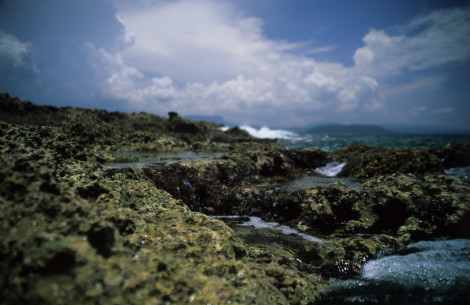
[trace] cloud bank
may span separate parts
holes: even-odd
[[[193,114],[222,115],[228,121],[243,124],[252,124],[285,127],[323,121],[361,122],[361,118],[378,122],[379,118],[413,116],[424,114],[444,115],[463,113],[462,98],[451,105],[445,105],[445,98],[431,102],[424,100],[432,94],[447,91],[452,78],[444,69],[470,63],[470,5],[428,12],[393,28],[377,29],[372,28],[362,36],[362,44],[350,56],[350,64],[321,60],[341,45],[322,45],[317,42],[296,42],[270,39],[265,33],[263,20],[244,11],[236,1],[218,0],[135,1],[107,0],[100,3],[107,18],[103,20],[101,13],[94,16],[95,23],[89,25],[82,20],[83,13],[97,3],[89,1],[80,6],[73,22],[76,36],[54,24],[42,29],[44,19],[56,20],[55,15],[49,16],[48,10],[38,15],[34,34],[27,39],[45,36],[53,27],[57,35],[50,38],[27,41],[0,31],[0,75],[13,85],[1,87],[23,93],[29,82],[17,82],[26,76],[36,80],[31,96],[43,94],[45,102],[57,95],[58,88],[63,88],[60,94],[74,96],[77,104],[95,100],[98,107],[117,107],[121,110],[154,112],[163,115],[169,111],[177,111],[183,115]],[[40,65],[38,69],[34,59],[39,53]],[[18,10],[18,20],[22,19],[24,10]]]
[[[105,64],[107,74],[103,90],[114,98],[126,100],[142,109],[161,113],[173,109],[185,114],[221,114],[230,121],[249,123],[262,123],[291,124],[294,118],[299,124],[309,122],[312,113],[328,108],[340,112],[360,111],[365,112],[386,111],[386,96],[381,93],[381,81],[409,70],[423,70],[468,60],[470,55],[470,24],[468,7],[437,11],[418,17],[407,24],[388,31],[372,29],[363,38],[364,46],[358,49],[353,56],[355,65],[348,67],[340,63],[316,61],[313,57],[295,55],[299,44],[271,40],[263,35],[263,21],[257,18],[243,14],[233,5],[224,1],[203,0],[193,1],[184,0],[173,2],[163,1],[153,5],[145,5],[137,9],[122,9],[115,15],[124,28],[123,39],[128,45],[115,54],[89,44],[90,51]]]

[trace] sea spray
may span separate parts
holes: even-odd
[[[462,179],[470,179],[470,167],[457,167],[455,168],[450,168],[445,170],[445,173]]]
[[[324,176],[330,177],[334,177],[342,170],[345,165],[345,163],[335,162],[331,162],[320,168],[317,168],[314,170],[315,172]]]
[[[265,126],[258,129],[248,125],[244,125],[240,126],[240,128],[246,131],[251,135],[258,138],[280,139],[291,140],[303,140],[303,138],[298,134],[294,132],[288,130],[278,129],[271,129]]]
[[[314,304],[431,304],[464,304],[470,290],[470,265],[468,259],[470,255],[470,240],[466,239],[423,241],[410,244],[405,248],[395,252],[391,255],[384,256],[366,263],[363,268],[362,278],[340,281],[333,284],[324,291],[320,301]]]

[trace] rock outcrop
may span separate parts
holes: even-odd
[[[169,119],[144,113],[130,114],[71,108],[41,107],[0,94],[0,240],[0,297],[4,303],[93,304],[103,303],[122,304],[313,304],[322,288],[333,281],[358,275],[363,264],[383,251],[400,248],[412,241],[440,237],[469,237],[470,203],[470,185],[468,180],[445,175],[443,167],[468,165],[468,143],[437,149],[386,149],[355,145],[333,152],[325,152],[315,149],[289,150],[268,141],[255,139],[236,127],[222,132],[215,124],[189,121],[172,112]],[[264,245],[250,241],[250,235],[242,236],[212,215],[236,215],[255,216],[287,226],[301,234],[321,238],[322,242],[310,241],[298,244],[295,251],[274,244]],[[346,162],[340,176],[362,179],[362,188],[353,190],[340,183],[324,186],[309,186],[288,192],[279,186],[296,178],[315,175],[314,170],[333,161]],[[139,158],[131,154],[116,155],[112,152],[183,151],[217,153],[212,160],[175,160],[144,166],[133,166]]]

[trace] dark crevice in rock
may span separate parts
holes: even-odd
[[[114,232],[114,228],[110,226],[103,226],[99,224],[94,224],[87,233],[87,237],[90,244],[99,254],[106,258],[110,257],[112,253],[112,247],[114,246],[115,242]]]

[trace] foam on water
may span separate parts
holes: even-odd
[[[470,240],[449,240],[447,241],[436,241],[432,242],[426,241],[411,244],[406,248],[413,253],[402,255],[394,255],[385,257],[369,262],[364,266],[363,277],[367,279],[371,279],[388,280],[396,282],[401,282],[407,285],[413,285],[424,286],[431,289],[437,289],[451,285],[455,285],[463,280],[470,284]]]
[[[457,239],[455,240],[425,241],[410,244],[405,248],[391,255],[367,262],[364,266],[362,278],[336,282],[325,290],[322,300],[319,304],[361,304],[365,303],[398,304],[459,304],[469,296],[470,288],[470,239]]]
[[[337,175],[342,170],[345,165],[345,163],[336,162],[332,162],[327,164],[323,167],[316,168],[314,171],[319,174],[329,177],[333,177]]]
[[[456,168],[450,168],[445,170],[446,174],[450,175],[463,179],[470,179],[470,167],[460,167]]]
[[[303,139],[300,135],[294,132],[286,130],[278,129],[271,129],[267,127],[263,127],[259,129],[252,127],[248,125],[243,125],[239,127],[246,131],[251,135],[258,138],[282,139],[289,140],[299,140],[299,141]]]

